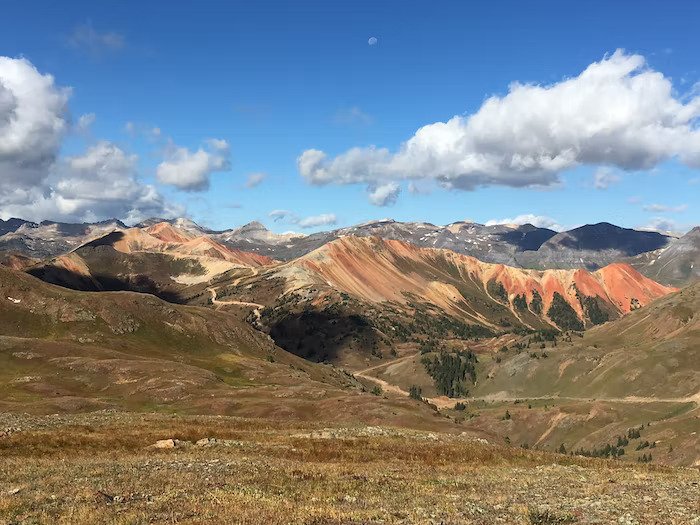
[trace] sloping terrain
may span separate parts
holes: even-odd
[[[273,233],[256,221],[239,227],[223,230],[214,230],[201,226],[187,218],[166,219],[152,218],[138,224],[133,227],[146,231],[166,224],[186,237],[206,238],[232,249],[264,256],[279,260],[292,260],[307,254],[336,239],[346,236],[374,236],[389,240],[397,240],[422,247],[447,249],[474,257],[485,262],[499,263],[517,267],[544,269],[551,268],[571,269],[576,268],[596,269],[624,258],[662,249],[675,238],[658,233],[621,228],[607,223],[586,225],[567,232],[560,232],[527,224],[521,225],[484,225],[467,221],[455,222],[444,226],[421,222],[400,222],[388,219],[374,221],[334,230],[306,235],[293,232]],[[58,256],[112,231],[124,231],[129,229],[117,219],[98,223],[67,224],[45,221],[39,224],[19,219],[0,221],[0,250],[11,250],[37,258],[45,258]]]
[[[688,399],[700,396],[700,285],[695,285],[655,301],[650,305],[613,322],[592,329],[584,333],[582,338],[574,337],[571,341],[560,339],[556,347],[547,342],[542,350],[539,344],[533,344],[519,351],[515,348],[499,353],[500,363],[488,360],[478,375],[483,379],[472,389],[475,396],[500,395],[507,397],[567,396],[582,398],[622,398],[627,396],[656,399]],[[545,359],[541,355],[543,351],[548,355]]]
[[[94,223],[87,223],[79,224],[44,221],[39,224],[19,219],[10,219],[6,221],[0,221],[0,250],[16,252],[28,256],[41,259],[66,253],[78,246],[116,230],[126,229],[125,225],[116,219]]]
[[[471,222],[458,222],[443,226],[420,222],[400,222],[388,219],[370,222],[326,232],[315,233],[307,236],[299,235],[276,235],[265,229],[260,223],[252,223],[237,230],[215,234],[214,237],[231,246],[266,254],[276,259],[289,260],[302,256],[334,240],[347,236],[372,236],[390,240],[397,240],[423,247],[443,248],[470,255],[485,261],[512,264],[516,264],[515,256],[517,252],[524,250],[536,250],[545,241],[556,234],[555,231],[530,225],[516,226],[500,225],[486,226]]]
[[[145,229],[135,228],[112,232],[80,247],[68,254],[60,256],[30,269],[30,273],[48,282],[83,291],[106,291],[127,290],[151,293],[169,301],[180,303],[185,302],[194,294],[208,295],[202,290],[191,292],[190,285],[206,282],[214,276],[238,268],[252,268],[271,263],[272,259],[256,254],[230,249],[206,236],[196,236],[192,233],[165,223],[158,223]]]
[[[542,269],[555,268],[570,269],[581,268],[596,269],[624,258],[665,247],[673,238],[659,233],[622,228],[606,223],[586,225],[570,231],[558,233],[552,230],[531,225],[484,225],[472,222],[457,222],[442,226],[419,222],[399,222],[389,219],[385,219],[306,236],[278,236],[266,230],[258,223],[252,223],[240,229],[214,233],[213,237],[230,246],[268,255],[276,259],[291,260],[302,256],[336,239],[348,236],[373,236],[388,240],[398,240],[421,247],[447,249],[463,254],[472,256],[484,262],[499,263],[517,267]]]
[[[306,525],[391,524],[481,524],[536,525],[587,524],[689,525],[697,522],[698,469],[662,467],[530,451],[485,443],[466,436],[373,426],[329,427],[321,423],[292,424],[278,419],[254,419],[99,413],[45,418],[0,415],[0,425],[23,429],[0,441],[0,521],[10,523],[92,525],[96,523],[128,524],[219,523]],[[147,448],[160,439],[174,448]]]
[[[16,252],[8,251],[0,251],[0,265],[18,270],[22,270],[30,267],[38,263],[39,261]]]
[[[554,235],[535,250],[527,250],[517,256],[517,261],[522,267],[543,269],[552,268],[575,268],[580,267],[596,269],[628,257],[660,249],[669,244],[674,238],[655,232],[634,230],[620,227],[607,223],[598,223],[580,227]]]
[[[700,442],[697,437],[700,406],[700,283],[652,303],[617,320],[587,331],[580,337],[562,336],[543,338],[538,334],[473,343],[465,341],[442,342],[439,347],[408,351],[397,358],[362,371],[355,376],[380,384],[384,390],[408,396],[410,388],[418,387],[429,401],[447,410],[459,403],[461,408],[450,413],[463,420],[464,427],[481,432],[492,440],[556,451],[564,442],[566,450],[609,457],[613,450],[627,459],[640,460],[651,453],[656,461],[687,465],[700,465]],[[476,354],[473,378],[455,375],[454,368],[442,367],[441,372],[450,376],[461,391],[449,398],[445,394],[443,377],[430,374],[428,364],[447,360],[445,356],[458,356],[466,349]]]
[[[448,428],[451,423],[443,418],[436,421],[431,408],[403,399],[387,400],[365,393],[361,385],[346,373],[333,367],[309,363],[280,349],[266,336],[232,315],[210,309],[173,305],[148,295],[125,292],[94,294],[69,290],[44,283],[27,274],[0,267],[0,411],[47,413],[84,411],[108,408],[205,414],[233,414],[252,417],[272,417],[280,419],[315,420],[322,416],[328,420],[359,421],[371,424],[381,421],[423,428]]]
[[[578,336],[559,336],[541,340],[535,334],[494,342],[490,348],[470,345],[481,358],[476,369],[477,382],[470,389],[470,395],[505,399],[551,397],[590,399],[619,399],[628,397],[655,400],[700,401],[700,297],[700,283],[659,299],[648,306],[614,321],[591,329]],[[420,356],[416,355],[415,359],[402,361],[374,371],[388,377],[402,378],[400,382],[405,389],[411,374],[395,367],[420,369]]]
[[[541,324],[557,324],[558,320],[551,311],[557,305],[556,294],[562,299],[563,308],[573,310],[580,321],[595,324],[591,319],[586,299],[598,300],[600,309],[615,317],[673,291],[644,277],[627,265],[614,264],[592,273],[583,270],[561,271],[552,270],[539,272],[486,263],[450,251],[419,248],[406,243],[369,238],[346,237],[333,242],[277,271],[284,272],[291,267],[303,270],[306,279],[319,283],[324,282],[337,289],[370,302],[408,303],[410,297],[438,306],[445,311],[473,322],[481,322],[493,326],[501,326],[498,319],[472,304],[477,297],[494,309],[501,305],[515,324],[527,325],[527,319],[537,318]],[[570,326],[558,325],[564,330]]]
[[[659,250],[644,253],[632,258],[628,262],[645,275],[659,282],[674,286],[684,286],[700,280],[700,227],[696,227],[680,238],[674,239],[665,247]]]
[[[480,261],[448,250],[420,248],[402,242],[366,237],[342,237],[299,259],[216,283],[217,296],[266,305],[257,323],[285,349],[316,360],[339,360],[346,363],[353,349],[363,355],[384,355],[393,344],[424,337],[455,337],[468,338],[492,336],[501,331],[562,330],[580,330],[618,317],[672,291],[646,278],[627,265],[612,265],[593,273],[582,270],[524,270]]]

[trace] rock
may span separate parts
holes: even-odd
[[[160,449],[168,449],[175,448],[175,440],[171,439],[167,439],[163,440],[160,440],[150,446],[153,448]]]
[[[19,487],[18,487],[8,490],[6,494],[11,496],[14,495],[18,494],[22,489]]]
[[[184,441],[176,439],[168,439],[160,440],[150,446],[149,448],[156,449],[169,449],[182,448],[191,445],[192,443],[188,441]]]
[[[195,445],[201,447],[205,447],[217,445],[218,441],[216,438],[204,438],[197,441],[196,441]]]

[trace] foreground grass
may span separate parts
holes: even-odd
[[[0,523],[132,524],[149,523],[294,523],[338,524],[353,523],[662,523],[697,523],[699,474],[697,470],[643,466],[503,448],[456,436],[371,427],[323,429],[319,426],[233,418],[186,418],[157,415],[116,414],[34,418],[16,416],[12,422],[16,430],[0,438]],[[147,448],[158,439],[172,438],[191,441],[212,436],[221,441],[208,447],[191,445],[165,451]]]

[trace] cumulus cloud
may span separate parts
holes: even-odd
[[[138,180],[136,168],[137,158],[108,142],[98,142],[81,155],[59,159],[59,153],[63,140],[71,127],[68,105],[71,89],[56,85],[51,75],[40,73],[28,60],[0,57],[0,217],[7,218],[14,216],[35,220],[49,219],[60,220],[96,220],[111,217],[118,217],[130,220],[149,215],[172,215],[182,210],[165,202],[153,186],[143,184]],[[94,115],[88,114],[79,118],[73,129],[87,129],[94,119]]]
[[[320,226],[333,225],[337,224],[337,218],[335,214],[329,213],[305,217],[303,218],[288,210],[277,209],[272,211],[267,215],[277,222],[283,221],[289,224],[293,224],[305,229],[312,228]]]
[[[45,185],[40,185],[21,191],[15,191],[0,197],[3,215],[38,220],[48,218],[71,221],[92,221],[115,217],[131,222],[135,222],[151,216],[170,217],[183,214],[184,208],[167,203],[152,185],[142,184],[137,177],[137,156],[128,154],[111,142],[101,141],[87,149],[84,154],[65,158],[56,163]]]
[[[700,95],[692,92],[677,96],[669,78],[647,66],[644,57],[620,51],[591,64],[580,75],[549,85],[512,83],[506,96],[491,96],[472,115],[458,115],[445,122],[429,124],[421,128],[394,152],[375,146],[351,149],[333,158],[318,149],[305,150],[296,161],[300,174],[311,184],[366,184],[371,187],[400,179],[432,178],[445,187],[466,190],[492,185],[519,187],[552,186],[560,182],[560,172],[581,165],[606,166],[623,170],[649,169],[672,157],[692,167],[700,167]]]
[[[211,173],[230,170],[230,148],[226,140],[216,139],[209,139],[204,146],[193,152],[186,148],[172,145],[166,149],[165,160],[158,165],[156,172],[158,180],[162,183],[171,185],[185,191],[203,191],[209,189]]]
[[[605,190],[610,186],[617,183],[621,180],[621,177],[612,170],[606,167],[602,167],[597,169],[593,177],[593,184],[596,189]]]
[[[47,74],[41,74],[27,59],[0,58],[0,193],[12,188],[29,188],[43,182],[56,159],[64,137],[70,127],[70,118],[68,108],[68,100],[71,93],[70,89],[56,86],[53,77]]]
[[[558,231],[562,231],[563,227],[554,219],[547,216],[536,215],[532,214],[522,214],[513,218],[495,219],[486,222],[486,226],[501,225],[518,225],[531,224],[540,228],[547,228]]]
[[[248,188],[253,188],[257,186],[263,182],[267,177],[267,173],[257,172],[256,173],[252,173],[248,175],[245,185]]]
[[[656,213],[668,213],[666,212],[675,213],[679,213],[684,211],[688,208],[687,204],[684,204],[676,206],[671,206],[659,204],[649,204],[643,206],[644,211]]]
[[[94,58],[98,58],[107,53],[122,50],[125,46],[125,39],[123,35],[119,33],[111,31],[100,32],[95,30],[91,22],[88,22],[75,27],[71,34],[67,37],[66,42],[68,46],[79,51],[86,53]]]
[[[382,184],[370,189],[368,198],[371,203],[377,206],[387,206],[395,203],[401,190],[399,184],[395,182],[387,182],[389,183]]]

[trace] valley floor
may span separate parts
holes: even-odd
[[[0,414],[0,523],[59,523],[82,524],[105,523],[304,523],[327,524],[367,523],[582,524],[699,524],[700,473],[697,469],[643,465],[613,460],[597,460],[496,446],[466,436],[366,426],[327,428],[307,423],[222,417],[193,417],[102,412],[89,414],[42,416]],[[165,439],[181,440],[163,443],[159,449],[148,446]]]

